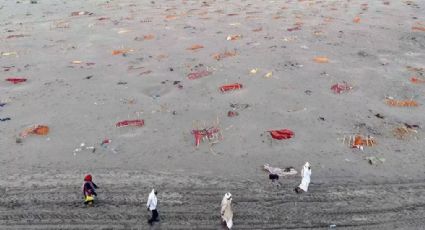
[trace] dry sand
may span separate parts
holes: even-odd
[[[218,1],[133,1],[62,1],[40,0],[36,3],[2,0],[0,4],[0,76],[0,103],[7,103],[0,108],[0,118],[11,118],[0,123],[1,169],[0,224],[1,228],[120,228],[147,228],[143,204],[152,186],[160,188],[162,224],[155,228],[170,229],[219,229],[218,211],[222,195],[230,190],[236,202],[235,229],[288,228],[320,228],[335,224],[340,227],[364,229],[417,229],[424,226],[425,202],[424,181],[424,83],[409,81],[413,77],[425,80],[425,2],[384,0],[368,1],[320,1],[314,0],[262,1],[258,0]],[[280,167],[294,166],[298,171],[306,160],[312,164],[312,183],[309,193],[298,196],[291,191],[300,182],[300,177],[281,178],[279,187],[269,181],[261,166],[266,163]],[[79,189],[84,173],[91,173],[101,188],[98,205],[88,210],[81,205]],[[193,135],[194,123],[211,124],[218,119],[223,138],[211,147],[206,141],[195,149]],[[377,144],[364,150],[354,149],[342,142],[343,136],[372,135]],[[34,124],[47,124],[51,129],[47,136],[29,136],[16,144],[16,138],[21,131]],[[266,130],[292,129],[296,136],[287,140],[271,140]],[[416,100],[418,107],[391,107],[385,103],[386,97]],[[145,126],[116,128],[116,122],[128,119],[144,119]],[[188,79],[188,75],[199,65],[213,74],[194,80]],[[334,94],[330,86],[344,81],[354,87],[346,93]],[[400,140],[392,132],[405,123],[416,126]],[[243,89],[227,93],[218,91],[221,84],[242,83]],[[249,108],[237,110],[240,116],[228,117],[231,103],[249,104]],[[15,85],[3,80],[10,77],[25,77],[27,82]],[[366,157],[385,157],[385,162],[370,166]],[[215,60],[215,54],[235,51],[235,56]],[[90,150],[74,151],[81,143],[97,148],[94,153]],[[112,55],[113,50],[128,49],[127,55]],[[314,57],[328,57],[328,63],[316,63]],[[99,146],[105,138],[113,141],[105,147]],[[229,35],[241,35],[235,40],[226,40]],[[194,45],[203,45],[198,50],[187,50]],[[85,14],[72,16],[72,12],[89,12]],[[249,73],[257,67],[257,74]]]

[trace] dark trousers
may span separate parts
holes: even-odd
[[[155,209],[156,210],[152,210],[152,216],[150,220],[149,218],[149,223],[151,223],[155,221],[159,221],[158,218],[159,215],[157,210]]]

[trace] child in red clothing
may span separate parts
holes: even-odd
[[[93,182],[92,181],[92,176],[89,174],[85,176],[84,181],[82,188],[84,197],[84,203],[87,204],[93,204],[94,200],[94,196],[97,196],[97,193],[94,191],[99,187]]]

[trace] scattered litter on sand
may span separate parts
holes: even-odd
[[[390,97],[386,99],[386,104],[390,106],[397,107],[415,107],[419,106],[418,102],[417,102],[413,100],[397,100]]]
[[[329,63],[329,61],[328,57],[322,56],[316,56],[318,57],[314,57],[313,61],[317,63]]]
[[[281,169],[283,168],[273,167],[268,164],[265,164],[263,167],[263,169],[271,174],[277,175],[279,176],[283,176],[296,175],[297,173],[297,172],[294,167],[288,167]]]
[[[410,81],[415,84],[421,84],[425,83],[425,79],[423,78],[416,77],[412,77],[411,79],[410,77]]]
[[[232,41],[239,40],[243,37],[240,35],[231,35],[227,36],[226,40],[228,41]]]
[[[131,126],[136,127],[140,127],[144,126],[144,120],[140,119],[135,119],[137,120],[124,120],[116,123],[116,127],[120,128],[123,127]]]
[[[101,146],[106,146],[106,145],[111,143],[113,141],[110,139],[105,139],[101,142]]]
[[[201,141],[208,141],[210,145],[210,151],[214,153],[215,153],[212,149],[212,145],[217,144],[220,140],[224,139],[223,138],[220,127],[218,117],[217,120],[210,125],[207,125],[204,121],[202,124],[198,121],[194,121],[193,124],[192,135],[194,136],[195,142],[195,147],[199,147]]]
[[[195,44],[191,46],[186,49],[186,50],[195,51],[199,50],[200,49],[204,48],[204,46],[199,44]]]
[[[410,125],[406,123],[405,123],[398,126],[393,129],[393,134],[396,138],[401,140],[405,140],[413,136],[418,133],[418,130],[416,129],[420,128],[419,125]]]
[[[220,87],[219,90],[222,92],[226,92],[242,89],[243,87],[243,85],[239,83],[235,83],[231,84],[227,84]]]
[[[26,129],[19,134],[20,137],[26,137],[30,134],[39,135],[47,135],[49,132],[49,127],[46,125],[35,125]]]
[[[187,75],[187,77],[189,80],[193,80],[198,79],[203,77],[208,76],[212,74],[212,72],[207,70],[201,70],[193,72],[192,72]]]
[[[258,68],[254,68],[250,70],[250,74],[256,74],[258,72]]]
[[[27,37],[30,35],[19,34],[17,35],[10,35],[5,38],[7,39],[18,38]]]
[[[357,17],[354,17],[353,22],[356,23],[360,23],[361,18],[359,16],[355,16]]]
[[[71,16],[76,16],[89,15],[93,15],[93,13],[86,11],[80,11],[78,12],[73,12],[72,11]]]
[[[87,145],[83,142],[84,143],[81,143],[79,147],[75,149],[74,148],[73,154],[75,157],[77,153],[82,151],[84,150],[88,150],[92,152],[93,153],[95,153],[96,149],[94,146],[85,146]]]
[[[1,55],[4,56],[17,56],[17,52],[1,52]]]
[[[344,135],[344,136],[342,139],[343,144],[345,144],[352,148],[357,148],[363,150],[365,145],[367,147],[372,147],[377,144],[376,141],[376,139],[368,135],[369,136],[357,135],[350,135],[348,136]]]
[[[119,50],[114,50],[112,51],[112,55],[124,55],[130,52],[134,52],[133,51],[132,49],[121,49]]]
[[[339,94],[344,93],[349,91],[354,88],[347,83],[345,82],[341,83],[338,83],[331,86],[331,90],[336,94]]]
[[[211,56],[216,60],[219,61],[225,58],[232,57],[236,56],[237,54],[236,50],[232,51],[225,51],[222,53],[216,53]]]
[[[249,108],[250,105],[249,104],[237,103],[231,103],[230,106],[233,110],[243,110]]]
[[[424,23],[416,22],[412,27],[412,31],[421,32],[425,32],[425,25]]]
[[[376,116],[375,117],[382,119],[386,118],[382,115],[383,114],[378,113],[374,115]]]
[[[34,125],[22,131],[16,139],[16,143],[22,143],[22,140],[31,134],[35,135],[44,136],[48,134],[50,130],[48,126],[46,125]]]
[[[273,74],[272,72],[269,72],[265,74],[264,77],[265,78],[270,78],[274,75]]]
[[[374,156],[372,157],[366,157],[366,161],[367,160],[369,164],[374,165],[381,164],[385,162],[385,158],[380,157],[376,157]]]
[[[228,111],[227,116],[230,117],[234,117],[239,116],[239,113],[235,111]]]
[[[14,84],[17,84],[22,83],[27,81],[27,79],[25,78],[8,78],[5,80]]]
[[[294,132],[291,130],[287,129],[284,129],[280,130],[272,130],[268,131],[273,139],[281,140],[285,139],[289,139],[293,137],[294,136]]]

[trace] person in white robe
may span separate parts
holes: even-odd
[[[224,221],[228,229],[231,229],[233,225],[233,220],[232,222],[233,217],[233,213],[231,205],[232,201],[232,196],[230,193],[226,193],[223,198],[221,204],[221,216],[223,223]]]
[[[302,180],[300,184],[295,190],[298,194],[299,193],[302,191],[307,192],[310,183],[311,175],[311,167],[309,162],[306,162],[301,171]]]

